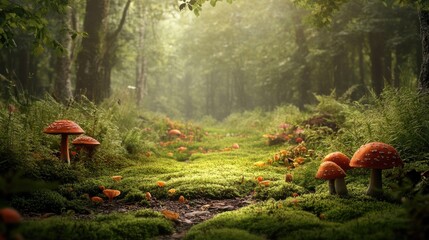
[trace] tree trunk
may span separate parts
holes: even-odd
[[[306,58],[309,52],[307,44],[307,40],[304,32],[304,28],[301,17],[300,13],[297,13],[294,18],[295,26],[295,41],[298,47],[298,48],[295,54],[295,60],[299,67],[297,74],[298,84],[298,91],[299,97],[297,105],[301,109],[303,109],[305,104],[309,103],[309,91],[311,91],[310,86],[311,82],[310,81],[310,70],[307,63]]]
[[[119,35],[123,28],[127,14],[131,1],[132,0],[128,0],[124,8],[120,22],[117,28],[112,32],[106,35],[106,38],[104,43],[105,45],[102,58],[102,63],[101,82],[99,87],[98,96],[99,99],[102,100],[109,97],[111,93],[111,72],[114,65],[116,64],[115,53],[117,49],[117,40]]]
[[[379,32],[370,32],[369,35],[370,56],[371,66],[371,74],[372,86],[374,91],[376,95],[380,95],[384,87],[383,70],[383,65],[384,45],[384,41],[383,34]]]
[[[76,94],[85,95],[90,101],[99,102],[103,99],[100,98],[99,88],[103,85],[103,78],[104,78],[102,62],[103,58],[103,43],[106,30],[106,21],[109,5],[109,0],[87,0],[86,7],[86,12],[84,20],[84,30],[88,35],[88,37],[82,39],[82,48],[77,57],[77,67],[76,90]]]
[[[136,66],[136,102],[137,106],[141,106],[142,104],[146,89],[146,83],[145,72],[146,60],[143,49],[144,49],[145,33],[145,22],[143,14],[142,15],[143,9],[140,3],[139,5],[139,14],[140,22],[139,31],[138,52],[136,58],[137,61]]]
[[[423,59],[419,78],[419,84],[418,88],[421,93],[429,93],[429,10],[420,10],[419,12],[420,26],[420,31],[422,43],[422,55]]]
[[[71,36],[67,33],[62,33],[59,40],[62,45],[66,50],[66,52],[56,56],[56,62],[55,67],[56,77],[54,81],[54,95],[57,100],[63,103],[67,103],[68,101],[72,100],[72,94],[70,74],[71,70],[71,63],[72,41]],[[64,15],[60,16],[60,22],[61,26],[70,27],[71,25],[71,8],[66,8]]]

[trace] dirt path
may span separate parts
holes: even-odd
[[[114,212],[121,213],[125,213],[149,208],[159,212],[165,209],[179,214],[179,218],[174,221],[175,232],[170,235],[165,235],[159,236],[155,239],[161,240],[176,239],[182,239],[190,228],[195,225],[211,218],[218,214],[223,212],[235,210],[255,202],[250,195],[242,198],[226,199],[215,200],[207,199],[196,199],[181,203],[178,201],[151,199],[151,207],[143,207],[137,204],[123,204],[119,201],[114,203],[107,203],[99,206],[95,209],[90,210],[94,214],[76,214],[74,215],[76,219],[91,219],[97,214],[109,214]],[[25,214],[24,218],[29,219],[40,219],[47,218],[57,215],[53,213],[38,214],[36,213]]]
[[[159,211],[166,209],[180,214],[179,219],[175,223],[175,232],[171,235],[166,235],[157,237],[158,240],[177,239],[182,239],[186,233],[192,226],[214,217],[215,215],[223,212],[235,210],[250,204],[253,202],[250,196],[245,198],[225,199],[219,200],[201,199],[197,199],[184,204],[177,201],[163,201],[155,202],[154,210]]]

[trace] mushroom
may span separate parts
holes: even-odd
[[[372,142],[361,146],[354,154],[350,162],[350,167],[363,168],[367,168],[371,169],[370,181],[369,186],[367,190],[367,195],[375,197],[382,195],[382,169],[387,169],[397,167],[402,167],[403,163],[396,149],[388,144],[380,142]]]
[[[117,176],[113,176],[111,177],[113,181],[114,180],[116,182],[120,182],[121,181],[123,177],[119,175],[115,175]]]
[[[72,143],[76,148],[77,150],[84,149],[87,151],[89,156],[92,156],[92,154],[95,148],[96,147],[101,144],[97,140],[91,137],[83,135],[81,135],[73,140]]]
[[[110,189],[105,189],[104,191],[103,189],[103,194],[107,196],[109,200],[109,202],[112,202],[113,198],[114,198],[120,195],[122,193],[118,190]]]
[[[93,196],[92,198],[91,196],[91,201],[95,204],[99,204],[103,203],[103,199],[102,198],[97,196]]]
[[[84,131],[79,125],[72,121],[68,120],[57,120],[49,125],[49,126],[45,128],[43,132],[47,134],[54,134],[56,135],[61,134],[61,150],[60,148],[61,155],[60,159],[64,161],[67,161],[70,166],[70,159],[68,145],[68,135],[79,135],[84,133]]]
[[[316,175],[317,180],[318,179],[322,179],[327,180],[335,179],[335,189],[337,194],[343,196],[348,194],[347,188],[345,183],[344,178],[346,175],[344,170],[339,166],[336,163],[327,161],[326,162],[322,162],[320,166]],[[331,192],[330,190],[330,194],[335,194]]]
[[[182,133],[181,134],[180,130],[176,129],[171,129],[170,131],[169,129],[168,135],[171,136],[180,136]]]
[[[166,182],[162,181],[158,181],[155,183],[159,186],[157,187],[164,187],[166,184]]]
[[[13,208],[7,207],[5,208],[0,209],[0,221],[6,225],[12,224],[13,225],[19,224],[22,220],[22,217],[18,211]]]
[[[152,197],[151,193],[150,192],[146,192],[145,195],[145,197],[147,201],[151,201]]]
[[[346,155],[340,152],[333,152],[324,157],[325,158],[321,161],[324,162],[328,161],[336,163],[339,166],[345,171],[346,171],[352,168],[349,166],[350,160]],[[336,193],[335,186],[335,181],[334,179],[330,179],[328,182],[329,186],[329,190],[331,194],[335,194]]]
[[[22,236],[14,231],[19,225],[22,221],[22,217],[20,213],[16,210],[13,208],[9,207],[5,207],[5,208],[0,209],[0,226],[4,226],[5,228],[0,229],[5,231],[0,233],[0,239],[23,239]]]
[[[181,195],[178,200],[180,203],[186,203],[186,200],[184,196],[182,195]]]

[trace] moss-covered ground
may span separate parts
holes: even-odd
[[[197,124],[172,120],[159,115],[145,115],[124,106],[112,105],[97,107],[88,103],[67,108],[48,102],[39,102],[21,109],[22,113],[0,112],[2,129],[1,149],[0,206],[16,208],[25,219],[20,225],[0,224],[0,234],[5,237],[31,239],[426,239],[429,230],[426,224],[429,215],[428,198],[428,170],[427,137],[429,133],[427,103],[422,101],[418,107],[403,108],[417,103],[413,94],[398,95],[387,92],[384,100],[376,100],[371,106],[344,104],[327,97],[320,99],[320,104],[306,112],[301,112],[292,107],[281,107],[270,113],[255,111],[232,115],[221,124],[206,118]],[[333,151],[341,151],[350,157],[359,146],[370,141],[384,141],[396,146],[404,162],[404,168],[383,170],[383,195],[377,198],[366,196],[366,190],[369,180],[369,169],[352,169],[347,171],[346,181],[349,194],[345,196],[329,195],[327,181],[315,179],[315,175],[324,156]],[[80,119],[81,126],[102,143],[92,156],[71,146],[72,157],[70,166],[58,159],[56,151],[59,147],[59,137],[43,134],[41,129],[56,118]],[[102,189],[120,190],[120,195],[109,201]],[[179,129],[183,135],[167,135],[170,129]],[[101,197],[101,203],[92,202],[91,197]],[[58,118],[58,109],[63,111]],[[112,176],[121,176],[115,181]]]

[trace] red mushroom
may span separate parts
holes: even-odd
[[[0,222],[4,223],[5,224],[18,224],[22,221],[22,217],[18,211],[13,208],[8,207],[0,209]]]
[[[396,149],[388,144],[380,142],[372,142],[361,146],[354,154],[350,162],[350,167],[363,168],[367,168],[371,169],[371,173],[369,186],[367,191],[367,195],[376,197],[382,195],[382,169],[387,169],[397,167],[402,167],[403,163]]]
[[[22,217],[18,211],[13,208],[9,207],[4,208],[0,209],[0,239],[23,239],[23,237],[18,233],[15,230],[20,224],[22,221]]]
[[[316,178],[319,179],[329,180],[334,179],[335,181],[335,189],[337,194],[343,196],[348,194],[348,193],[344,178],[346,175],[344,170],[339,166],[336,163],[327,161],[321,164],[316,175]],[[330,194],[335,194],[331,192],[330,190]]]
[[[49,126],[45,128],[43,132],[47,134],[53,134],[57,135],[60,134],[62,138],[61,139],[61,155],[60,159],[64,161],[67,161],[70,166],[70,159],[68,145],[68,135],[79,135],[84,133],[84,131],[79,125],[72,121],[68,120],[57,120],[49,125]]]
[[[324,162],[328,161],[336,163],[339,166],[345,171],[346,171],[352,168],[349,166],[350,160],[346,155],[340,152],[334,152],[329,154],[321,161]],[[329,190],[331,194],[335,194],[336,193],[335,186],[335,181],[334,179],[330,179],[328,182],[329,186]]]
[[[95,148],[96,147],[101,144],[97,140],[91,137],[85,135],[81,135],[73,140],[72,143],[76,148],[77,150],[84,149],[87,151],[89,156],[91,156]]]

